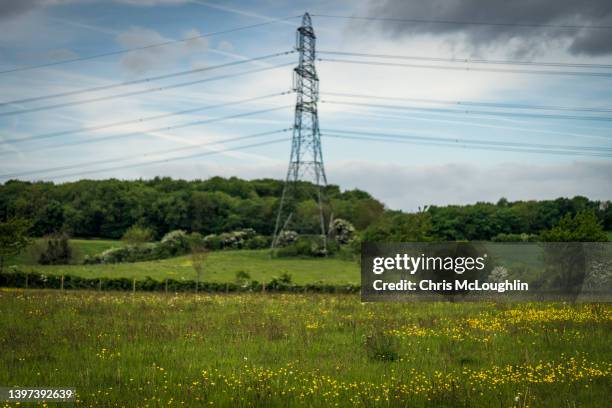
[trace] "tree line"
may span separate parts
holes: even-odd
[[[188,181],[157,177],[149,180],[87,180],[58,184],[50,182],[31,182],[12,180],[0,185],[0,222],[16,218],[28,220],[31,225],[30,232],[31,236],[43,236],[58,232],[64,232],[76,237],[90,237],[118,239],[134,224],[151,229],[157,239],[174,229],[206,235],[251,228],[263,235],[271,235],[283,185],[283,181],[270,179],[244,180],[236,178],[213,177],[209,179]],[[329,185],[322,191],[328,202],[326,210],[328,214],[348,221],[366,238],[392,240],[414,239],[426,234],[427,238],[441,240],[491,240],[497,237],[521,234],[536,234],[554,228],[564,216],[574,216],[579,213],[590,212],[605,230],[612,230],[612,206],[607,202],[594,201],[584,197],[562,198],[540,201],[509,201],[501,198],[497,203],[483,203],[427,207],[419,215],[386,209],[383,203],[361,190],[341,191],[338,186]],[[315,185],[301,182],[299,199],[292,204],[301,230],[316,232],[318,227],[318,208],[314,199]]]

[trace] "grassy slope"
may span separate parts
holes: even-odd
[[[80,393],[80,406],[110,407],[123,406],[164,406],[285,407],[289,406],[432,407],[598,407],[609,406],[612,365],[610,357],[612,310],[608,305],[453,303],[360,303],[358,296],[282,295],[134,295],[114,293],[0,290],[0,350],[0,384],[27,386],[72,386]]]
[[[299,284],[321,281],[340,284],[360,282],[358,262],[335,259],[320,259],[270,258],[268,250],[241,250],[239,251],[221,251],[211,252],[205,263],[203,280],[221,282],[234,281],[237,271],[244,271],[250,274],[251,278],[262,282],[266,282],[286,272],[291,275],[294,282]],[[26,268],[48,274],[69,274],[87,277],[124,277],[142,279],[148,276],[160,280],[167,278],[180,279],[195,279],[195,273],[188,255],[164,260],[145,262],[102,265],[73,265],[39,266],[33,265]]]

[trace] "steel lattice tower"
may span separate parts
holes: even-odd
[[[293,214],[294,206],[298,193],[299,181],[310,181],[316,186],[316,198],[319,210],[320,226],[324,249],[326,249],[326,235],[321,188],[327,184],[322,155],[317,108],[319,85],[319,81],[315,67],[316,53],[315,48],[316,38],[312,24],[310,15],[305,13],[296,34],[296,48],[299,53],[299,64],[294,70],[294,89],[297,95],[290,159],[275,226],[272,248],[277,246],[279,235],[290,226]]]

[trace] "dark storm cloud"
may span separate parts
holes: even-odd
[[[426,0],[370,0],[368,11],[369,16],[374,17],[417,19],[445,21],[551,25],[612,26],[612,0]],[[413,34],[463,34],[472,48],[477,49],[485,46],[501,46],[513,44],[517,53],[528,54],[543,48],[555,46],[561,41],[568,47],[568,51],[574,54],[603,55],[612,53],[612,29],[569,29],[545,27],[532,27],[505,25],[477,25],[426,23],[417,22],[411,23],[387,21],[378,24],[383,31],[392,36],[401,36]]]

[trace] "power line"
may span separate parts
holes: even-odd
[[[0,117],[28,113],[37,112],[52,109],[65,107],[108,100],[126,97],[141,95],[153,92],[158,92],[176,88],[189,86],[202,83],[214,81],[262,72],[292,65],[294,63],[286,63],[284,64],[279,64],[268,67],[261,68],[235,73],[206,78],[198,80],[179,83],[160,87],[130,92],[74,101],[19,110],[6,112],[0,112]]]
[[[318,51],[319,54],[337,55],[359,57],[365,57],[389,59],[400,59],[426,61],[439,62],[464,63],[487,64],[510,65],[538,66],[555,67],[591,68],[597,68],[608,69],[612,68],[612,64],[573,63],[563,62],[540,62],[528,61],[506,60],[490,60],[482,59],[460,58],[444,58],[434,57],[412,56],[401,55],[379,54],[363,53],[332,51]]]
[[[431,141],[433,140],[443,142],[456,142],[461,141],[462,143],[475,144],[486,144],[509,147],[520,147],[535,148],[552,149],[577,150],[598,151],[603,150],[612,152],[612,147],[596,146],[573,146],[553,144],[539,144],[519,142],[503,142],[487,140],[469,139],[461,139],[453,137],[441,137],[419,136],[409,136],[378,132],[354,131],[355,130],[344,131],[346,130],[329,129],[329,132],[336,133],[341,133],[356,134],[370,136],[379,136],[383,137],[420,140]]]
[[[612,29],[612,26],[604,25],[571,25],[553,24],[531,23],[516,23],[494,22],[469,21],[449,20],[402,18],[363,16],[350,16],[342,15],[320,14],[312,14],[313,17],[318,17],[340,19],[379,21],[384,21],[406,23],[448,24],[449,25],[470,25],[493,26],[523,27],[546,28],[554,28],[575,30],[588,29],[600,29],[605,30]]]
[[[289,51],[281,52],[227,63],[177,72],[144,78],[140,79],[105,85],[84,89],[69,91],[58,93],[9,101],[0,103],[0,106],[25,103],[50,99],[62,97],[78,95],[86,93],[112,89],[127,86],[145,83],[187,75],[207,71],[234,66],[257,61],[288,55],[294,53],[294,49]]]
[[[141,163],[129,164],[119,166],[109,167],[81,172],[63,174],[53,177],[53,179],[59,179],[76,176],[81,176],[87,174],[91,174],[116,170],[121,170],[146,166],[163,163],[190,159],[228,152],[242,150],[262,146],[286,142],[287,138],[282,138],[269,141],[250,144],[209,152],[199,153],[190,155],[173,157],[172,158],[162,159]]]
[[[36,174],[52,172],[93,166],[101,164],[107,164],[134,159],[134,155],[128,155],[119,157],[94,161],[90,161],[67,165],[27,171],[4,174],[0,175],[0,178],[10,178]],[[264,132],[226,139],[222,140],[175,148],[154,151],[143,154],[142,157],[152,156],[193,149],[230,142],[262,137],[285,132],[293,129],[291,128],[277,130]]]
[[[569,115],[551,114],[543,114],[516,112],[487,111],[477,110],[462,110],[442,108],[432,108],[409,106],[390,105],[380,104],[364,103],[341,101],[322,100],[321,103],[326,103],[342,105],[348,105],[366,107],[371,107],[385,109],[416,111],[429,112],[436,112],[454,114],[474,114],[486,116],[515,117],[546,119],[578,120],[593,121],[612,121],[612,117],[590,116]]]
[[[412,120],[440,123],[450,123],[454,125],[477,127],[491,129],[500,129],[526,133],[534,133],[559,136],[566,136],[591,139],[595,138],[609,141],[612,139],[608,136],[589,134],[575,133],[556,130],[546,130],[533,127],[521,127],[513,125],[504,125],[484,123],[480,121],[471,120],[465,120],[461,118],[452,119],[446,118],[441,119],[436,117],[432,118],[427,116],[413,114],[409,117],[402,114],[396,114],[367,111],[359,109],[355,111],[350,110],[341,112],[351,115],[356,115],[360,117],[366,116],[376,118],[398,120],[406,120],[407,117]],[[444,116],[447,114],[441,113],[433,113],[433,115],[440,116]]]
[[[506,68],[491,68],[469,67],[446,66],[438,65],[412,64],[397,63],[374,61],[353,60],[348,59],[324,58],[320,58],[317,60],[324,62],[344,63],[364,65],[387,66],[391,67],[414,68],[467,71],[484,72],[512,73],[523,74],[559,75],[568,76],[603,77],[612,77],[612,73],[604,72],[591,72],[569,71],[541,70],[526,70]]]
[[[125,53],[142,50],[165,46],[179,43],[192,41],[197,39],[215,36],[250,29],[255,28],[290,19],[295,18],[300,16],[290,16],[261,23],[237,27],[230,29],[207,33],[182,39],[162,42],[139,47],[127,48],[119,50],[87,56],[68,59],[47,63],[14,68],[2,71],[0,71],[0,74],[29,70],[53,66],[63,64],[95,59],[108,56],[119,55]]]
[[[36,135],[20,138],[2,140],[2,144],[17,143],[69,135],[110,128],[135,123],[143,123],[154,120],[208,110],[251,102],[289,94],[294,91],[286,91],[277,93],[239,100],[220,104],[203,106],[195,108],[174,112],[166,113],[144,117],[105,124],[90,126],[81,128]]]
[[[403,140],[396,138],[388,138],[372,136],[351,136],[324,132],[323,136],[327,138],[330,137],[343,139],[369,141],[386,142],[408,144],[416,144],[458,148],[497,151],[502,151],[528,153],[534,153],[558,155],[573,156],[606,157],[612,157],[612,154],[602,154],[585,151],[572,151],[530,148],[517,148],[498,146],[479,145],[466,143],[468,141],[460,139],[452,140],[445,142],[439,142],[423,140]],[[469,144],[469,146],[464,145]]]
[[[612,113],[612,108],[571,107],[551,105],[538,105],[522,104],[502,103],[488,102],[470,101],[448,100],[421,98],[391,97],[366,94],[347,93],[335,92],[323,92],[324,95],[355,98],[374,99],[415,102],[421,102],[439,104],[444,104],[464,106],[481,106],[499,108],[524,109],[535,110],[549,110],[574,111],[604,113]]]
[[[194,121],[171,126],[167,126],[120,134],[116,135],[112,135],[93,138],[49,146],[37,146],[27,150],[21,151],[28,153],[33,151],[44,150],[77,145],[94,143],[107,140],[122,139],[153,132],[167,131],[206,124],[215,123],[233,119],[235,119],[282,110],[291,106],[284,106],[249,112],[226,116],[203,120]],[[0,152],[0,155],[12,154],[12,152],[4,151],[6,152]]]

